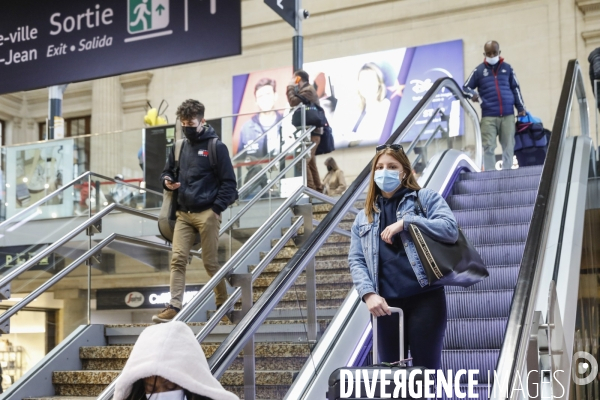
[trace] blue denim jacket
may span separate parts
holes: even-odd
[[[397,210],[397,220],[404,220],[404,229],[400,232],[400,236],[410,262],[421,287],[428,286],[428,280],[411,237],[407,230],[410,224],[414,224],[425,233],[440,242],[453,243],[458,239],[458,227],[454,215],[444,199],[436,191],[424,188],[419,191],[419,198],[427,217],[415,214],[414,207],[417,191],[409,192],[401,201]],[[351,231],[351,243],[349,255],[349,265],[355,287],[361,299],[367,293],[378,293],[379,245],[379,212],[375,210],[372,223],[369,223],[364,211],[361,210],[354,221]]]

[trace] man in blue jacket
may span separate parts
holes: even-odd
[[[197,230],[200,234],[203,264],[210,277],[214,276],[220,268],[218,261],[218,246],[221,215],[237,198],[237,188],[236,179],[227,147],[217,139],[215,153],[217,166],[214,170],[209,157],[209,140],[218,137],[213,129],[204,118],[205,106],[196,100],[186,100],[178,108],[176,113],[181,122],[183,132],[185,136],[179,159],[179,168],[176,165],[173,147],[161,177],[164,189],[172,191],[177,190],[177,218],[173,234],[170,286],[171,300],[168,306],[158,315],[153,316],[153,321],[158,323],[171,321],[183,306],[185,287],[185,275],[189,254],[194,242]],[[223,279],[215,289],[217,307],[221,306],[228,298],[227,288]]]
[[[466,96],[475,102],[480,102],[482,110],[481,131],[484,154],[484,169],[490,171],[495,169],[495,149],[498,135],[503,151],[503,169],[511,169],[513,162],[515,126],[514,108],[516,108],[519,116],[525,116],[526,112],[518,81],[512,67],[500,57],[500,47],[497,41],[488,41],[484,47],[485,60],[470,75],[463,88]]]

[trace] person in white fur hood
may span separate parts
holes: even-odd
[[[176,321],[165,324],[160,324],[146,328],[140,335],[120,376],[117,378],[113,400],[239,400],[238,396],[225,390],[221,385],[218,380],[213,377],[203,351],[190,328],[183,322]]]

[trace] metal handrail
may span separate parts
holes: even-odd
[[[106,215],[115,209],[145,218],[157,221],[158,216],[118,204],[112,203],[111,204],[74,229],[45,249],[37,254],[19,267],[0,279],[0,287],[3,287],[24,272],[35,266],[38,262],[82,232],[84,230],[100,220]],[[309,153],[314,144],[313,143],[297,156],[293,163],[289,165],[280,172],[277,177],[268,184],[236,214],[235,218],[228,221],[220,230],[219,235],[226,233],[261,197],[265,193],[298,162]],[[53,193],[16,215],[5,221],[0,226],[9,222],[25,212],[31,211],[31,207],[37,207],[39,203],[47,200],[57,195],[62,190],[66,190],[67,186]],[[88,171],[69,184],[69,186],[88,176],[96,176],[108,180],[116,182],[112,179],[99,174]],[[305,132],[292,146],[300,144],[303,139],[308,136],[314,127]],[[190,254],[201,256],[201,251],[195,251]],[[273,164],[280,160],[276,157],[269,165]],[[253,181],[250,181],[245,187],[251,185]],[[153,192],[162,195],[163,193]]]
[[[290,110],[291,111],[287,115],[282,118],[283,119],[270,128],[265,132],[264,132],[255,139],[248,144],[248,146],[242,149],[233,157],[231,161],[238,160],[236,159],[241,158],[241,155],[246,153],[250,148],[252,144],[256,143],[266,136],[270,134],[273,129],[278,129],[290,115],[291,115],[298,109],[304,105],[299,105]]]
[[[220,230],[220,234],[228,231],[252,206],[254,204],[261,199],[261,197],[269,191],[288,171],[294,167],[296,163],[304,157],[309,154],[312,148],[316,144],[312,143],[311,145],[307,147],[304,151],[297,156],[295,161],[287,166],[279,173],[277,177],[270,182],[255,195],[242,209],[237,212],[235,217],[227,222]]]
[[[5,276],[0,279],[0,287],[4,287],[23,273],[39,263],[43,259],[56,250],[74,238],[82,232],[97,223],[105,216],[114,210],[118,210],[126,212],[130,214],[157,221],[159,217],[148,213],[128,207],[113,203],[108,206],[97,213],[43,250],[35,255],[17,268],[11,271]],[[277,178],[264,188],[261,192],[236,214],[236,217],[228,222],[224,227],[220,229],[220,234],[225,233],[241,216],[245,214],[258,199],[277,182]],[[305,149],[296,159],[301,160],[305,155],[309,153],[314,143]],[[284,176],[287,171],[293,167],[296,163],[292,163],[282,170],[279,176]],[[104,178],[102,175],[86,172],[83,176],[95,175]],[[230,261],[235,260],[240,256],[241,252],[237,252]],[[197,256],[201,255],[201,251],[192,251],[191,254]],[[308,130],[304,136],[310,133],[311,130]],[[302,140],[302,136],[298,141]]]
[[[311,134],[315,127],[310,127],[310,129],[307,129],[289,148],[287,152],[282,152],[277,156],[270,161],[266,166],[262,168],[260,172],[238,190],[239,197],[243,197],[250,188],[252,188],[255,183],[273,167],[283,159],[287,154],[291,150],[302,144],[303,141]],[[296,157],[297,160],[301,159],[301,157]],[[296,160],[293,161],[297,162]]]
[[[140,190],[157,195],[162,196],[162,193],[157,192],[150,189],[142,188],[125,182],[117,181],[114,179],[89,171],[87,171],[60,188],[54,191],[11,217],[0,223],[0,230],[16,221],[21,217],[30,213],[51,199],[57,196],[72,186],[76,185],[80,181],[89,176],[95,176],[99,178],[119,184],[139,190]]]
[[[265,291],[245,317],[240,321],[228,336],[221,344],[209,360],[209,365],[214,376],[218,377],[222,375],[242,349],[247,341],[251,338],[283,296],[294,283],[305,267],[314,257],[319,249],[353,205],[368,183],[371,170],[371,163],[369,163],[338,201],[324,219],[316,228],[294,255],[283,270]],[[419,117],[421,113],[433,100],[441,87],[446,87],[456,95],[468,112],[469,116],[476,121],[478,120],[475,110],[463,97],[461,89],[452,78],[440,78],[432,86],[418,104],[409,114],[396,131],[388,139],[387,144],[398,143],[403,139]],[[481,136],[476,134],[476,142],[481,149]],[[481,151],[477,155],[479,165],[481,162]],[[477,132],[480,125],[476,124],[475,128]]]
[[[0,279],[0,287],[3,287],[31,268],[36,265],[43,259],[87,229],[91,227],[111,212],[116,210],[150,220],[157,221],[158,216],[115,203],[112,203],[106,207],[50,245],[42,251],[37,253],[27,261],[8,273]],[[166,249],[172,249],[168,246],[154,243],[148,241],[147,243],[153,246],[165,246],[159,248]],[[191,251],[190,254],[200,257],[201,252],[197,251]]]
[[[114,241],[124,242],[167,251],[173,250],[169,246],[151,242],[146,240],[134,238],[114,233],[105,238],[74,261],[68,266],[60,271],[24,298],[0,315],[0,326],[7,322],[12,316],[26,306],[59,281],[90,258]],[[191,254],[199,254],[192,250]],[[91,222],[89,226],[94,225]]]
[[[552,194],[556,192],[559,176],[559,155],[568,131],[572,104],[574,100],[585,102],[585,88],[579,63],[575,60],[571,60],[568,64],[555,119],[541,176],[539,187],[518,277],[512,301],[503,344],[499,355],[496,371],[509,371],[509,378],[501,380],[509,384],[498,387],[496,382],[492,391],[502,398],[507,394],[502,392],[507,389],[511,392],[513,387],[518,384],[516,375],[525,362],[527,351],[529,326],[533,319],[539,287],[541,274],[541,264],[545,251],[544,245],[549,234],[550,222],[549,212],[553,198]],[[589,132],[589,124],[586,107],[585,111],[580,107],[581,126],[584,132]]]

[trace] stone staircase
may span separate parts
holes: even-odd
[[[306,276],[303,272],[294,285],[282,299],[255,335],[256,373],[256,399],[283,399],[297,374],[310,357],[311,348],[306,335]],[[131,352],[132,345],[111,345],[98,347],[81,347],[79,354],[82,365],[81,371],[57,371],[52,374],[56,397],[62,400],[94,398],[119,375]],[[316,254],[318,339],[322,335],[353,285],[347,262],[350,238],[339,234],[333,234]],[[289,241],[254,283],[254,302],[261,296],[297,250],[293,241]],[[220,380],[225,388],[243,398],[243,361],[242,352]],[[202,345],[207,358],[211,356],[224,338],[233,328],[233,324],[221,322]],[[313,218],[320,221],[331,210],[331,206],[317,203],[313,208]],[[116,330],[137,328],[137,332],[147,325],[126,326],[122,325],[106,325],[105,332],[108,338]],[[349,232],[355,216],[349,213],[338,227]],[[198,332],[205,323],[189,323],[193,331]],[[303,234],[304,229],[300,228],[299,234]],[[256,267],[250,265],[250,271]]]

